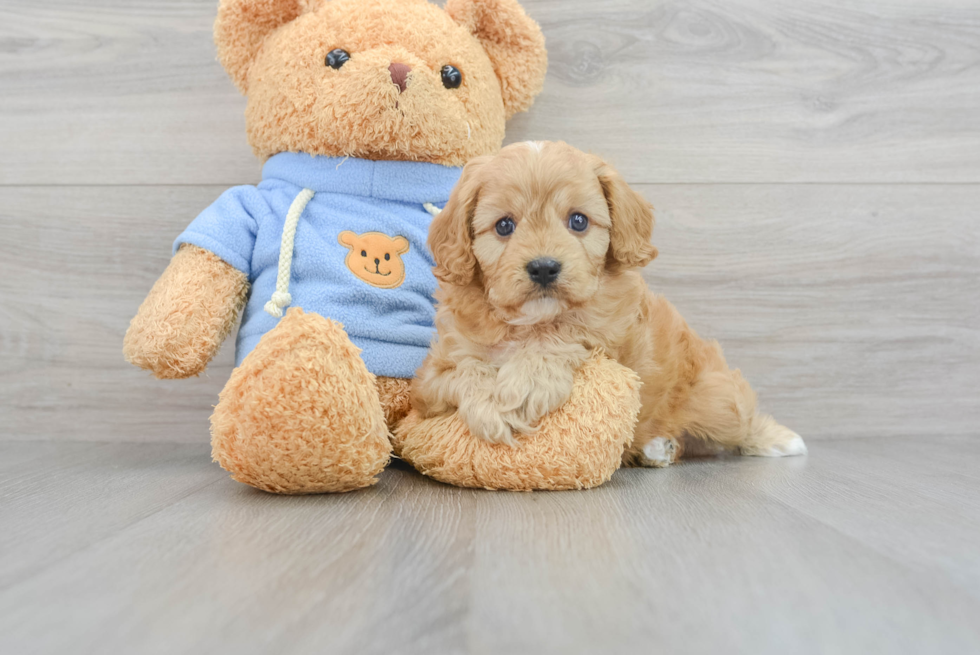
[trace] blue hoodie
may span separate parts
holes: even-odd
[[[260,185],[232,187],[195,219],[174,243],[174,252],[185,242],[211,251],[245,274],[252,286],[237,339],[236,365],[240,365],[262,336],[278,323],[273,295],[277,287],[281,251],[293,257],[280,282],[288,281],[288,296],[277,294],[279,306],[294,306],[339,321],[361,353],[367,368],[376,375],[410,379],[423,361],[434,333],[434,262],[425,245],[434,205],[444,206],[462,169],[426,163],[318,157],[300,153],[280,153],[267,160]],[[284,226],[291,207],[298,217],[292,249]]]

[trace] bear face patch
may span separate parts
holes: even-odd
[[[402,236],[391,237],[379,232],[369,232],[359,235],[346,229],[338,235],[338,242],[350,250],[345,259],[345,264],[352,273],[363,281],[377,288],[390,289],[399,287],[405,280],[405,266],[400,256],[410,250],[409,240]]]

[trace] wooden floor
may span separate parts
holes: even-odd
[[[430,481],[404,466],[394,466],[370,489],[345,495],[278,498],[235,483],[210,462],[204,444],[0,443],[0,653],[50,653],[573,653],[980,653],[980,478],[980,439],[958,438],[894,438],[820,441],[806,458],[773,459],[739,458],[694,460],[667,470],[620,470],[609,484],[589,492],[518,494],[461,490]]]

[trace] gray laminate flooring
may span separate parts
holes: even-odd
[[[594,491],[526,494],[463,490],[438,484],[397,463],[387,470],[376,487],[347,495],[278,498],[235,483],[209,461],[206,444],[0,443],[0,653],[681,653],[967,653],[980,651],[980,439],[963,437],[901,438],[814,441],[809,457],[777,460],[746,458],[696,459],[667,470],[620,470],[610,483]]]

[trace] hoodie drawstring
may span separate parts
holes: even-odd
[[[315,194],[313,190],[304,188],[296,197],[291,204],[284,223],[280,252],[276,288],[270,300],[264,306],[264,311],[277,318],[282,317],[284,308],[293,301],[288,291],[291,273],[295,236],[299,218]]]
[[[264,306],[264,311],[277,318],[282,318],[284,308],[291,304],[292,298],[288,291],[290,281],[296,231],[299,219],[308,204],[316,194],[312,189],[304,188],[296,197],[291,204],[284,223],[280,252],[276,286],[271,298]],[[423,208],[435,218],[442,210],[431,203],[423,203]]]

